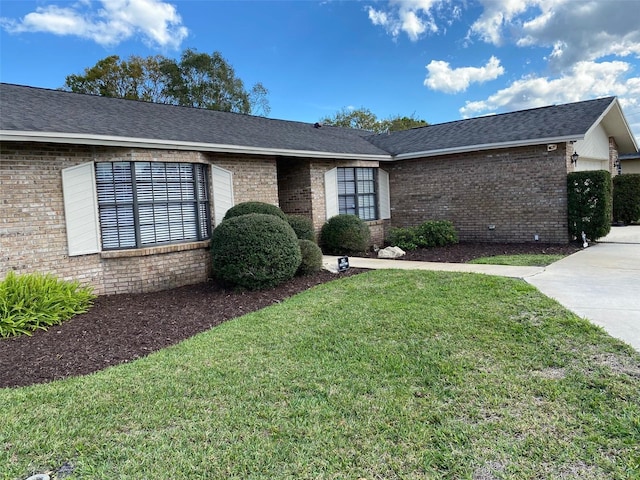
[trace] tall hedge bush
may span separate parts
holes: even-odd
[[[611,229],[612,215],[612,182],[610,172],[603,170],[595,171],[570,172],[567,177],[568,199],[568,221],[569,233],[572,238],[580,239],[583,231],[588,239],[594,241],[607,235]]]
[[[613,178],[613,219],[617,222],[628,224],[635,222],[640,221],[640,174],[622,174]]]
[[[286,221],[288,220],[284,213],[278,206],[263,202],[253,201],[239,203],[232,207],[227,211],[223,220],[224,220],[243,215],[254,213],[274,215]]]
[[[225,220],[213,230],[211,241],[212,265],[216,277],[226,282],[252,290],[256,290],[274,287],[294,276],[301,262],[301,252],[296,234],[286,221],[276,216],[268,214],[253,213],[235,217]]]

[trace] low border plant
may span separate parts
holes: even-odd
[[[443,220],[427,221],[419,225],[405,228],[399,227],[391,228],[388,235],[387,242],[391,245],[399,247],[404,250],[410,251],[419,248],[426,248],[439,247],[458,243],[459,240],[457,232],[452,222]]]
[[[92,305],[95,298],[91,286],[81,286],[78,281],[65,281],[57,278],[50,274],[34,273],[18,275],[10,270],[0,285],[0,337],[16,336],[23,334],[30,335],[37,329],[45,330],[49,327],[63,322],[78,314],[88,311]]]

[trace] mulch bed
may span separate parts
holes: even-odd
[[[355,275],[364,271],[352,268],[340,274],[334,274],[324,271],[305,277],[297,277],[273,289],[255,292],[230,290],[214,280],[204,283],[161,292],[104,296],[97,298],[91,310],[47,331],[37,330],[33,335],[0,339],[0,388],[31,385],[94,372],[110,366],[131,361],[176,343],[228,320],[279,302],[299,292],[339,277]],[[414,260],[461,263],[482,256],[522,253],[572,253],[579,249],[576,245],[508,244],[462,244],[411,252],[404,258]]]

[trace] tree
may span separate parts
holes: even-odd
[[[320,122],[328,125],[349,128],[361,129],[377,133],[382,133],[388,131],[396,131],[429,125],[425,120],[417,119],[413,113],[410,117],[398,115],[379,120],[376,115],[366,108],[362,107],[359,109],[351,109],[344,107],[333,116],[322,118]]]
[[[248,114],[253,112],[265,116],[269,114],[268,90],[260,83],[255,84],[250,91],[246,90],[241,79],[237,77],[233,68],[218,51],[210,55],[187,48],[178,61],[161,56],[144,57],[132,56],[127,60],[122,60],[117,56],[110,56],[98,61],[93,67],[85,69],[84,75],[67,75],[63,89],[75,92],[105,96],[187,106]]]
[[[385,121],[389,122],[388,129],[390,131],[397,131],[426,126],[430,124],[424,120],[416,118],[415,113],[408,117],[396,115],[398,116],[391,117]]]
[[[344,107],[333,116],[321,119],[321,123],[333,126],[366,130],[371,131],[377,131],[379,126],[379,122],[376,115],[371,112],[370,110],[363,107],[359,109],[351,109]]]

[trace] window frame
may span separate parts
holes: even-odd
[[[353,198],[355,203],[353,208],[356,212],[355,215],[365,221],[375,221],[380,219],[380,209],[378,203],[379,201],[378,168],[374,167],[337,167],[337,182],[338,214],[348,214],[348,209],[342,207],[342,200],[348,198]],[[373,217],[362,218],[360,214],[361,209],[373,209]],[[366,171],[373,178],[362,180],[358,180],[358,171]],[[367,182],[371,187],[371,191],[360,191],[359,182]],[[353,180],[340,180],[341,176],[343,177],[347,170],[353,171]],[[353,192],[347,193],[340,193],[347,183],[353,186]],[[371,205],[362,205],[362,200],[365,197],[374,199]]]
[[[156,246],[180,244],[206,240],[211,237],[210,199],[209,188],[209,166],[202,163],[140,161],[95,162],[95,175],[98,211],[101,239],[100,243],[103,251],[147,248]],[[124,225],[119,217],[120,208],[124,211],[129,225]],[[147,167],[149,173],[142,178],[137,170]],[[120,165],[124,169],[118,178],[115,172],[115,165]],[[108,227],[104,225],[109,217],[115,225]],[[112,241],[107,241],[106,230],[111,229],[109,237],[116,238]],[[108,165],[109,171],[101,172]],[[185,166],[191,170],[185,174]],[[153,237],[153,241],[149,241],[148,237]]]

